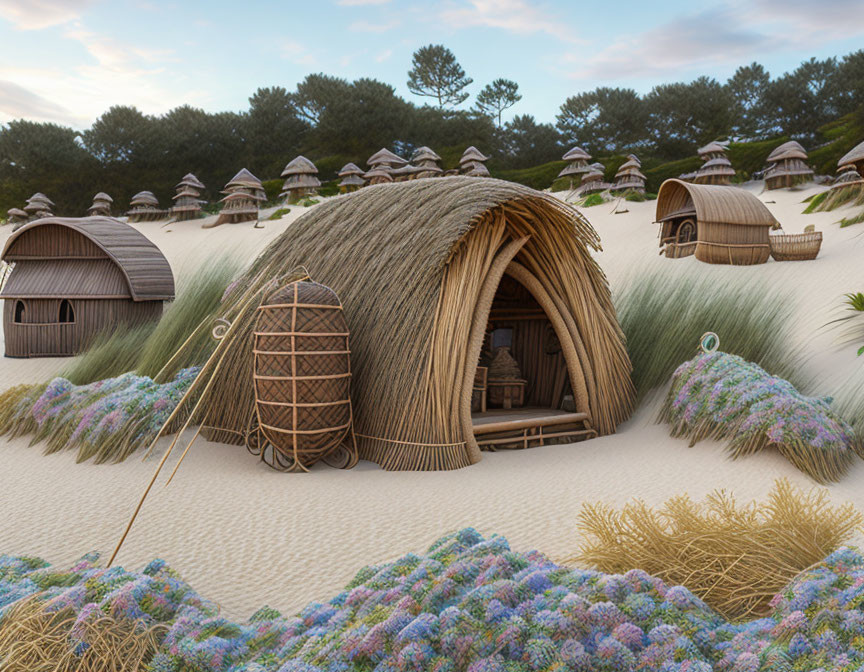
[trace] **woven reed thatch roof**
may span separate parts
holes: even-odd
[[[657,200],[655,221],[660,222],[675,212],[694,209],[699,222],[773,227],[778,223],[766,206],[753,194],[743,189],[729,186],[692,184],[678,179],[668,179],[661,186]]]
[[[807,160],[808,156],[806,151],[801,144],[795,141],[790,141],[780,145],[770,153],[766,160],[769,163],[775,163],[782,160],[791,159],[796,159]]]
[[[412,161],[417,162],[415,161],[429,160],[437,162],[442,160],[440,156],[430,148],[426,146],[422,146],[416,149],[412,157]]]
[[[158,199],[151,191],[141,191],[134,195],[130,201],[130,205],[158,205]]]
[[[170,266],[159,248],[133,227],[110,217],[65,218],[55,217],[46,217],[22,226],[8,238],[2,254],[2,260],[13,261],[20,250],[29,258],[33,256],[28,248],[22,251],[22,246],[32,246],[39,249],[40,232],[48,232],[52,229],[64,228],[69,230],[69,235],[81,235],[102,250],[119,268],[126,280],[130,296],[134,301],[157,300],[170,300],[174,298],[174,280]],[[46,251],[44,257],[49,260],[53,255]]]
[[[252,201],[262,201],[266,200],[266,196],[257,192],[251,194],[243,191],[234,191],[229,193],[220,200],[220,202]]]
[[[624,172],[629,169],[634,169],[638,170],[641,166],[641,163],[633,159],[629,159],[620,166],[618,171],[619,173]]]
[[[11,217],[27,217],[28,215],[24,210],[17,208],[12,208],[7,211],[7,215]]]
[[[102,201],[110,203],[113,203],[113,199],[109,195],[104,192],[98,192],[94,197],[93,201]]]
[[[483,154],[474,146],[469,146],[462,155],[459,162],[462,165],[469,162],[486,162],[490,157]]]
[[[363,186],[365,183],[365,181],[361,175],[349,174],[342,178],[338,186]]]
[[[353,175],[358,176],[362,175],[365,172],[354,163],[347,163],[339,170],[338,175],[340,177],[344,177]]]
[[[313,174],[293,174],[288,177],[283,187],[283,192],[279,195],[282,196],[298,190],[310,190],[319,188],[321,185],[320,180]],[[267,200],[265,195],[262,200]]]
[[[703,156],[707,154],[720,153],[725,153],[727,151],[727,147],[717,142],[711,142],[706,145],[698,149],[696,153],[700,156]]]
[[[409,162],[385,148],[383,148],[367,159],[367,164],[371,166],[377,166],[381,164],[391,165],[395,167],[404,165]]]
[[[566,161],[583,160],[589,160],[593,157],[580,147],[573,147],[565,153],[561,158]]]
[[[47,205],[51,206],[55,205],[47,196],[40,192],[37,192],[30,197],[27,201],[28,203],[35,202],[43,203]]]
[[[581,165],[578,163],[569,163],[559,172],[558,177],[565,177],[571,175],[575,175],[588,172],[593,169],[586,165]]]
[[[243,167],[226,185],[226,189],[234,186],[245,187],[262,188],[262,182],[249,171]]]
[[[281,173],[281,177],[286,177],[291,175],[310,174],[318,174],[318,169],[312,162],[301,155],[297,157],[287,164],[285,168]]]
[[[724,157],[719,157],[708,160],[704,163],[700,169],[703,170],[708,168],[723,167],[731,167],[731,163],[729,159]],[[734,169],[733,172],[734,175]]]
[[[476,162],[465,174],[471,177],[489,177],[490,173],[487,167],[482,163]]]
[[[187,173],[182,179],[176,186],[177,189],[183,186],[188,186],[200,190],[205,188],[204,184],[192,173]]]
[[[864,142],[862,142],[854,147],[838,161],[838,166],[855,165],[860,162],[864,162]]]
[[[636,155],[631,153],[627,155],[627,159],[633,161],[635,161],[641,168],[641,161]]]
[[[383,166],[379,166],[372,169],[363,174],[363,178],[368,181],[376,178],[391,181],[393,180],[392,174],[392,170]]]
[[[627,168],[623,167],[616,173],[615,178],[617,179],[627,177],[631,177],[640,180],[644,182],[647,178],[639,169],[637,166],[633,165]]]
[[[313,280],[333,289],[342,300],[351,335],[352,396],[356,434],[361,455],[390,469],[442,469],[466,466],[480,459],[470,420],[471,388],[492,298],[505,269],[535,277],[570,327],[562,326],[559,339],[569,352],[568,367],[575,397],[591,415],[593,427],[607,435],[630,414],[634,395],[629,362],[605,277],[591,253],[600,247],[599,237],[584,217],[555,198],[520,185],[499,180],[452,177],[367,187],[350,195],[325,202],[302,216],[265,250],[238,281],[219,309],[236,324],[237,344],[230,357],[243,371],[225,367],[214,369],[210,395],[201,398],[202,421],[222,437],[244,430],[255,403],[246,363],[251,357],[251,340],[241,337],[259,299],[254,299],[272,279],[283,277],[288,270],[304,266]]]

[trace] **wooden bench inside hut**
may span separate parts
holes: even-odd
[[[475,438],[482,449],[491,450],[498,448],[525,448],[552,443],[570,442],[597,436],[587,413],[575,412],[567,366],[554,325],[536,298],[514,277],[504,274],[492,303],[474,385],[472,400],[472,421]]]

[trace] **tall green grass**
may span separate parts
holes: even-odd
[[[184,359],[171,362],[171,366],[163,370],[180,345],[185,342],[217,307],[228,285],[239,270],[236,263],[225,258],[201,267],[178,287],[178,298],[168,306],[159,322],[140,326],[115,328],[98,336],[91,345],[62,371],[61,375],[77,385],[81,385],[116,376],[129,371],[152,377],[159,375],[160,382],[170,379],[182,368],[203,362],[215,345],[208,328],[199,329],[192,341],[192,347]]]
[[[633,366],[633,380],[640,401],[651,392],[666,385],[676,368],[697,353],[701,335],[712,330],[719,335],[721,350],[755,362],[774,375],[786,378],[800,389],[808,384],[801,371],[801,353],[790,344],[795,308],[792,293],[754,283],[751,273],[741,272],[718,281],[717,277],[708,277],[696,269],[686,272],[678,267],[641,272],[630,276],[615,293],[615,301],[620,323],[627,339],[627,347]]]

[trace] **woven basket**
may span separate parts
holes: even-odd
[[[353,443],[348,330],[340,300],[332,290],[318,283],[304,281],[291,283],[268,295],[260,307],[254,333],[254,375],[256,410],[247,439],[247,447],[274,468],[285,471],[305,470],[320,459],[339,467],[352,467],[358,459]],[[351,449],[344,445],[351,438]]]
[[[777,261],[788,261],[811,260],[816,258],[820,250],[823,236],[821,231],[807,233],[795,234],[775,234],[770,236],[771,256]]]

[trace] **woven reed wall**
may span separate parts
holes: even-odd
[[[770,226],[755,226],[697,221],[698,240],[695,250],[695,257],[701,261],[714,264],[747,265],[761,264],[766,262],[770,256],[769,234]]]

